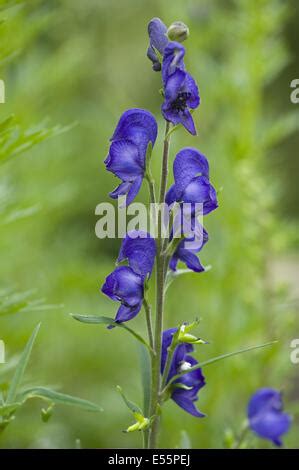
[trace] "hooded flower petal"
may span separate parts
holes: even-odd
[[[144,139],[148,142],[151,141],[154,146],[157,135],[157,123],[153,115],[149,111],[142,109],[134,108],[128,110],[123,113],[118,123],[113,135],[110,140],[113,141],[121,139],[127,139],[131,141],[137,145],[139,145],[141,140]],[[140,133],[142,136],[141,138]]]
[[[119,309],[115,321],[120,322],[126,321],[137,315],[141,308],[143,301],[144,289],[142,277],[136,273],[130,267],[124,266],[116,268],[107,278],[102,288],[102,292],[113,300],[121,302],[121,305]]]
[[[148,233],[141,231],[130,231],[126,236],[122,243],[120,251],[118,258],[118,263],[126,259],[127,259],[130,267],[138,274],[143,277],[150,276],[152,272],[153,267],[156,254],[156,244],[154,239]]]
[[[148,32],[150,40],[150,44],[147,53],[148,58],[153,62],[153,71],[161,71],[161,64],[159,58],[156,53],[157,50],[163,57],[164,50],[167,45],[169,41],[167,35],[167,28],[163,22],[158,18],[153,18],[148,25]]]
[[[137,274],[129,267],[125,266],[121,266],[116,268],[107,278],[102,288],[102,292],[109,296],[113,300],[123,301],[126,305],[130,306],[134,306],[138,304],[143,295],[143,282],[141,277]]]
[[[218,206],[217,196],[214,188],[206,177],[200,176],[193,179],[186,187],[181,196],[183,202],[188,203],[202,205],[202,208],[198,207],[198,212],[205,215],[216,209]]]
[[[248,417],[250,428],[261,437],[272,441],[276,445],[282,445],[281,436],[289,430],[291,423],[291,418],[288,414],[283,412],[283,406],[281,393],[274,389],[267,388],[260,389],[252,396],[248,405]]]
[[[166,203],[171,204],[175,201],[193,204],[196,210],[195,204],[202,204],[202,211],[199,206],[197,212],[203,213],[205,215],[214,210],[218,207],[216,191],[209,181],[209,165],[206,157],[197,150],[196,149],[187,147],[180,151],[175,158],[173,168],[175,182],[174,186],[171,187],[166,196]]]
[[[184,70],[177,69],[173,74],[169,76],[166,82],[164,93],[165,95],[165,99],[168,101],[175,101],[177,98],[179,93],[183,86],[185,82],[186,76],[186,72],[182,71]]]
[[[179,198],[180,196],[188,184],[197,176],[204,176],[209,178],[209,164],[207,158],[196,149],[191,147],[187,147],[178,152],[175,158],[173,166],[173,170],[175,181],[175,185],[177,192]]]
[[[144,175],[146,162],[145,163],[147,149],[150,141],[154,145],[157,135],[157,124],[155,118],[150,112],[140,109],[132,109],[126,111],[121,117],[118,123],[115,131],[111,139],[111,143],[108,156],[105,161],[106,169],[120,178],[122,182],[110,195],[112,198],[127,195],[126,204],[130,204],[134,199],[138,193],[141,186]]]
[[[162,66],[162,74],[164,89],[164,95],[165,99],[162,106],[162,114],[166,120],[176,125],[181,123],[191,134],[196,135],[196,131],[193,119],[188,108],[194,109],[199,106],[200,100],[198,88],[196,82],[190,74],[186,72],[184,63],[185,47],[176,42],[171,42],[165,47]]]
[[[114,174],[124,181],[130,181],[138,175],[142,175],[144,170],[144,162],[140,158],[137,146],[128,140],[123,139],[113,142],[110,147],[109,154],[105,161],[106,169]]]
[[[185,54],[185,49],[183,45],[177,42],[172,41],[168,43],[164,50],[163,60],[162,65],[162,78],[165,87],[168,79],[177,69],[185,70],[184,58]]]

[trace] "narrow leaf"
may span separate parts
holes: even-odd
[[[119,327],[124,329],[134,336],[135,338],[150,350],[151,350],[149,344],[145,341],[143,337],[137,333],[132,329],[124,324],[115,322],[113,318],[103,316],[89,315],[73,314],[69,314],[76,320],[84,323],[91,324],[103,324],[110,325],[114,327]]]
[[[36,337],[40,328],[40,322],[35,328],[24,350],[21,355],[15,372],[9,387],[6,402],[6,404],[10,404],[14,402],[19,387],[23,378],[26,368],[27,367],[32,350]]]
[[[123,399],[125,404],[129,408],[132,413],[138,413],[142,415],[143,415],[142,410],[134,403],[127,399],[121,387],[119,386],[116,387],[116,388],[118,392],[119,392]]]
[[[99,412],[104,410],[100,406],[87,400],[79,398],[52,390],[45,387],[32,387],[34,388],[27,389],[20,394],[18,398],[24,402],[25,401],[32,398],[38,398],[47,400],[53,403],[58,404],[69,405],[78,407],[87,411]]]
[[[272,341],[260,345],[248,347],[237,351],[220,355],[198,364],[186,370],[185,370],[174,376],[171,379],[168,383],[168,386],[174,381],[186,374],[193,371],[208,365],[222,360],[227,358],[241,354],[247,352],[263,348],[274,344],[278,342],[279,341]]]

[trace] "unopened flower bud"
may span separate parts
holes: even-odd
[[[177,22],[172,23],[168,29],[167,32],[168,38],[172,41],[182,42],[188,38],[189,34],[189,29],[187,25],[180,21],[175,21]]]
[[[134,416],[137,422],[127,428],[126,432],[142,431],[143,430],[147,428],[149,424],[149,419],[144,417],[142,414],[136,412],[135,411]]]
[[[184,343],[195,344],[206,344],[206,342],[200,338],[196,337],[188,332],[193,329],[199,323],[195,322],[191,324],[185,324],[181,325],[179,329],[177,334],[177,338],[178,342]]]

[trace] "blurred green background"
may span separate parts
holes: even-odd
[[[204,369],[207,385],[200,393],[198,407],[209,416],[200,420],[191,417],[171,402],[167,403],[163,415],[160,445],[166,447],[181,446],[181,430],[188,432],[193,448],[222,447],[227,428],[238,432],[245,417],[248,398],[258,387],[269,386],[283,390],[286,407],[294,416],[293,427],[285,439],[286,447],[298,447],[299,419],[299,366],[290,362],[290,340],[299,337],[297,278],[299,271],[298,240],[298,144],[299,108],[290,101],[290,81],[298,76],[298,5],[296,1],[260,0],[245,1],[177,0],[36,0],[20,2],[1,0],[0,16],[0,76],[6,84],[6,104],[0,104],[0,121],[14,114],[11,132],[11,150],[2,139],[0,175],[0,285],[3,301],[25,292],[30,301],[23,299],[13,313],[0,312],[0,338],[5,341],[8,364],[22,350],[35,325],[41,320],[42,326],[30,363],[26,380],[31,384],[58,386],[61,390],[101,404],[105,411],[97,415],[58,405],[49,423],[40,421],[40,402],[28,403],[0,436],[0,447],[74,447],[77,438],[83,447],[140,447],[140,433],[121,433],[133,420],[114,388],[119,383],[134,402],[142,403],[138,347],[122,329],[109,331],[99,326],[79,324],[70,318],[69,312],[114,316],[117,305],[98,292],[105,277],[113,268],[121,240],[98,240],[95,235],[95,207],[100,202],[109,201],[108,193],[118,184],[113,175],[106,173],[103,163],[116,122],[123,111],[131,107],[148,108],[156,117],[160,126],[159,138],[152,158],[155,176],[159,175],[163,121],[160,115],[160,75],[152,72],[146,56],[148,21],[156,15],[167,24],[179,19],[189,25],[191,34],[186,44],[186,65],[199,84],[203,104],[194,116],[200,134],[194,139],[182,129],[172,135],[171,160],[182,146],[196,146],[209,157],[213,182],[219,192],[219,209],[205,219],[210,239],[201,256],[202,263],[212,265],[212,270],[201,275],[189,274],[176,280],[169,290],[166,305],[166,327],[201,316],[199,334],[211,343],[197,350],[196,357],[201,359],[278,338],[280,343],[270,348],[229,359]],[[143,313],[131,322],[141,333],[145,331]],[[270,447],[268,443],[251,436],[249,446]],[[148,201],[145,185],[137,201]],[[39,129],[32,139],[28,134],[37,125]],[[43,299],[41,309],[34,303],[36,299]]]

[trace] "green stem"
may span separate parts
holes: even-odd
[[[155,327],[154,348],[155,354],[152,358],[152,381],[151,394],[150,415],[153,419],[149,435],[148,448],[156,448],[159,428],[159,418],[160,384],[161,384],[160,377],[161,352],[162,346],[163,318],[165,291],[165,255],[163,251],[163,239],[162,228],[161,211],[159,211],[158,219],[157,244],[156,271],[156,312]],[[168,171],[169,139],[169,135],[170,123],[166,121],[161,176],[159,202],[160,204],[164,203],[167,185]]]
[[[172,342],[168,349],[167,357],[163,374],[162,381],[162,391],[166,385],[172,361],[173,355],[176,345],[174,341],[172,339]]]
[[[233,449],[239,449],[242,443],[243,443],[248,431],[249,431],[249,426],[247,422],[246,424],[241,431],[241,432],[236,442],[233,447]]]
[[[168,174],[168,162],[169,148],[170,138],[168,134],[170,127],[170,123],[166,122],[163,153],[162,168],[161,178],[160,183],[160,194],[159,201],[160,203],[164,203],[165,199],[167,184]]]
[[[148,184],[150,196],[150,201],[153,205],[154,204],[156,203],[155,188],[155,184],[153,179],[150,173],[147,173],[146,176],[146,180]]]
[[[143,301],[144,310],[145,310],[146,319],[148,334],[149,342],[152,352],[151,350],[151,354],[154,349],[154,342],[152,325],[151,314],[151,307],[147,300],[146,296]]]

